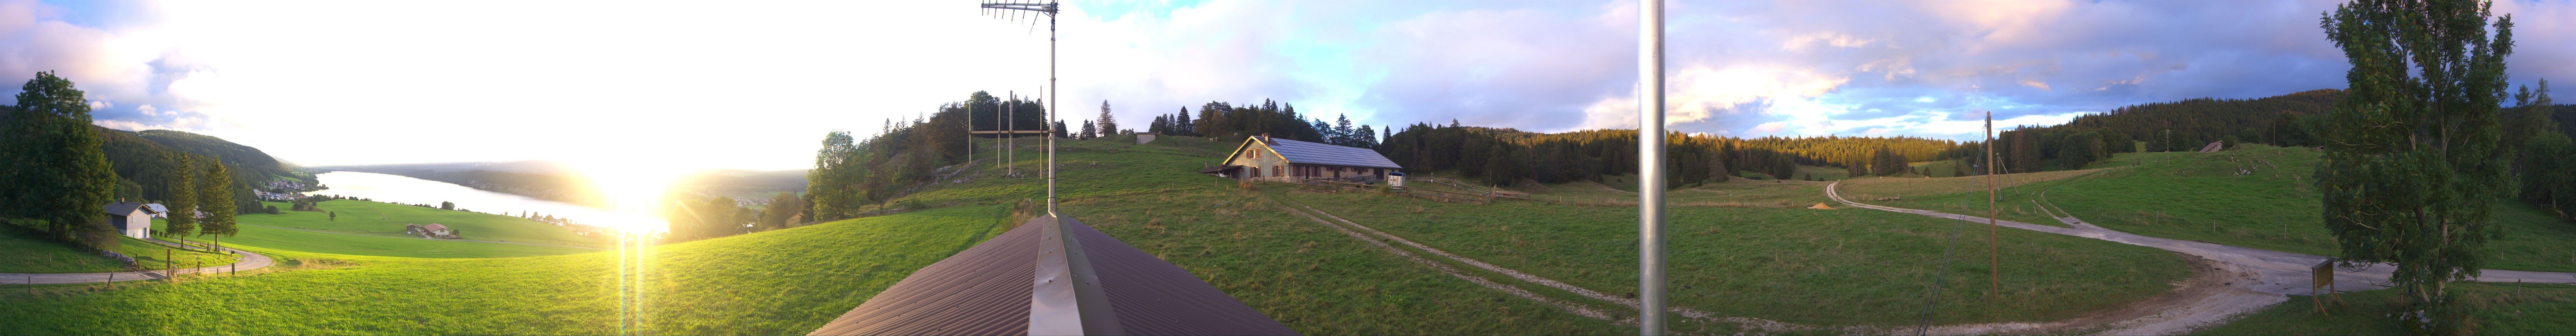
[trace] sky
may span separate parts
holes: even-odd
[[[826,131],[878,132],[888,119],[911,119],[974,91],[1030,95],[1049,83],[1049,29],[1044,16],[988,14],[972,2],[245,1],[102,2],[0,2],[0,81],[23,82],[39,71],[55,71],[86,89],[97,125],[126,130],[171,129],[219,136],[307,166],[395,163],[548,160],[659,170],[806,168]],[[1672,130],[1728,136],[1903,136],[1977,140],[1982,112],[1993,112],[2000,125],[2048,125],[2126,105],[2194,98],[2255,98],[2343,86],[2344,58],[2324,38],[2317,19],[2337,2],[1797,1],[1793,2],[1683,1],[1667,6],[1667,114]],[[1361,124],[1459,123],[1545,132],[1636,127],[1637,1],[1074,1],[1055,19],[1059,117],[1074,125],[1098,115],[1104,101],[1125,126],[1213,101],[1248,103],[1271,98],[1327,120],[1344,115]],[[2512,83],[2576,77],[2575,33],[2576,2],[2498,1],[2494,10],[2517,18],[2517,53],[2509,60]]]

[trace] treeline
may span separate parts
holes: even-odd
[[[1455,170],[1461,175],[1493,185],[1511,185],[1523,179],[1541,183],[1560,183],[1581,180],[1602,181],[1605,177],[1637,173],[1637,130],[1585,130],[1551,134],[1461,125],[1454,121],[1447,125],[1417,123],[1386,137],[1376,150],[1413,172]],[[1668,184],[1677,188],[1720,181],[1749,172],[1784,179],[1822,179],[1796,174],[1799,166],[1841,166],[1853,168],[1853,176],[1907,174],[1906,162],[1952,159],[1965,153],[1955,141],[1905,137],[1771,137],[1747,139],[1675,133],[1667,136],[1666,156]]]
[[[2515,195],[2563,218],[2576,219],[2576,141],[2570,141],[2576,132],[2567,121],[2576,120],[2576,106],[2555,104],[2550,95],[2548,83],[2545,79],[2538,82],[2537,87],[2522,87],[2512,95],[2513,107],[2500,110],[2501,126],[2500,147],[2512,151],[2512,172],[2521,178]]]
[[[238,210],[259,209],[257,201],[241,202],[248,190],[222,160],[204,155],[175,151],[136,136],[93,126],[85,94],[69,80],[41,71],[23,86],[15,105],[0,106],[0,221],[41,232],[49,238],[104,250],[116,245],[116,229],[106,221],[105,205],[123,195],[126,200],[164,203],[172,212],[161,235],[198,234],[228,236],[238,232],[233,216]]]
[[[2282,146],[2314,146],[2317,117],[2343,96],[2342,90],[2325,89],[2254,99],[2219,99],[2203,98],[2126,106],[2104,113],[2081,116],[2065,124],[2040,127],[2020,127],[1998,133],[1994,147],[2001,171],[2015,173],[2076,169],[2108,159],[2112,154],[2134,152],[2196,151],[2211,143],[2258,142]],[[1982,154],[1964,155],[1971,164],[1982,167],[1986,164]],[[1980,143],[1972,145],[1970,151],[1983,150]]]

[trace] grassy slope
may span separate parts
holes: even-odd
[[[1960,170],[1964,169],[1968,169],[1965,165],[1963,159],[1946,160],[1909,163],[1909,166],[1919,169],[1926,170],[1927,176],[1936,177],[1951,177]]]
[[[422,258],[485,258],[537,256],[595,252],[600,250],[568,247],[408,238],[401,237],[356,235],[298,230],[249,225],[243,225],[238,235],[221,238],[221,243],[229,247],[249,247],[317,253]],[[212,236],[192,236],[186,240],[203,243],[215,242]],[[253,217],[271,215],[243,215],[243,222],[251,224],[260,224]],[[155,220],[155,229],[161,228],[166,222]]]
[[[0,272],[17,273],[74,273],[113,272],[127,270],[122,262],[63,243],[25,236],[23,231],[12,228],[0,228]],[[161,245],[130,238],[119,238],[118,252],[136,258],[139,264],[148,268],[161,268],[175,263],[181,267],[197,267],[193,265],[220,265],[232,263],[238,257],[227,254],[168,249]]]
[[[1847,180],[1838,190],[1845,199],[1857,202],[1914,209],[1921,209],[1984,216],[1988,213],[1989,195],[1982,191],[1991,183],[2001,188],[1996,194],[1998,198],[1993,201],[1999,211],[1995,212],[1996,218],[2041,225],[2065,227],[2032,201],[2041,193],[2069,179],[2092,174],[2100,170],[2078,170],[1984,176],[1934,178],[1902,178],[1878,177]],[[1892,200],[1878,200],[1886,197],[1899,197]]]
[[[2196,335],[2401,335],[2407,333],[2387,316],[2404,311],[2405,300],[2401,289],[2383,289],[2340,294],[2342,302],[2331,305],[2324,314],[2318,313],[2309,296],[2293,295],[2290,300],[2225,324],[2199,330]],[[2449,289],[2472,309],[2477,333],[2491,335],[2562,335],[2576,329],[2576,319],[2566,318],[2576,315],[2576,286],[2552,284],[2515,284],[2459,283]]]
[[[461,235],[471,240],[491,240],[558,245],[605,247],[612,245],[598,240],[573,234],[571,230],[541,222],[512,216],[463,211],[455,211],[359,200],[334,200],[318,203],[323,210],[338,213],[336,220],[324,212],[288,211],[278,215],[258,214],[240,215],[240,221],[251,224],[358,234],[403,237],[417,237],[400,233],[406,224],[441,224],[458,230]],[[266,202],[281,209],[291,208],[288,203]]]
[[[1210,284],[1296,330],[1309,334],[1622,334],[1636,331],[1483,288],[1380,250],[1326,227],[1288,214],[1261,195],[1242,191],[1233,180],[1190,173],[1214,163],[1241,141],[1236,139],[1210,140],[1197,137],[1163,136],[1151,144],[1136,145],[1131,135],[1079,141],[1063,141],[1059,147],[1061,211],[1146,252],[1183,267]],[[981,169],[951,178],[967,181],[903,197],[890,204],[949,204],[998,200],[1039,202],[1045,189],[1037,167],[1044,167],[1043,151],[1025,149],[1020,153],[1022,178],[1001,178],[1001,170],[984,161]],[[989,153],[979,146],[978,155],[989,161]]]
[[[1896,325],[1913,323],[1940,262],[1946,236],[1963,222],[1876,211],[1701,207],[1672,207],[1668,216],[1675,305],[1730,315],[1829,325]],[[1548,205],[1514,200],[1491,206],[1448,204],[1374,195],[1290,193],[1288,197],[1354,221],[1454,253],[1584,287],[1615,293],[1633,293],[1635,286],[1635,207]],[[2015,230],[2002,231],[2004,260],[2004,296],[1984,298],[1984,282],[1972,281],[1988,269],[1967,250],[1982,232],[1961,231],[1963,238],[1936,323],[2054,320],[2156,295],[2189,273],[2180,257],[2163,251],[2102,241]]]
[[[2284,148],[2249,144],[2218,153],[2194,153],[2180,152],[2123,154],[2100,166],[2127,167],[2067,181],[2047,188],[2046,200],[2096,225],[2138,234],[2321,255],[2335,255],[2335,246],[2321,222],[2322,204],[2310,178],[2320,153],[2310,148]],[[2518,200],[2499,200],[2494,218],[2505,231],[2488,244],[2497,250],[2485,268],[2548,271],[2576,271],[2576,249],[2566,245],[2576,242],[2576,223],[2555,219]]]
[[[617,257],[612,253],[488,259],[429,259],[323,254],[253,247],[249,249],[281,258],[279,269],[251,275],[97,290],[77,287],[43,288],[34,293],[0,290],[0,331],[19,334],[618,334]],[[802,334],[846,311],[919,268],[997,232],[1001,213],[999,206],[965,206],[891,216],[859,219],[660,247],[653,259],[642,334]]]

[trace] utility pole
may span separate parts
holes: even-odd
[[[1006,176],[1016,176],[1015,171],[1015,144],[1016,134],[1009,133],[1005,133],[1007,138],[1004,152],[1008,153],[1005,160],[1006,164]],[[1017,99],[1015,91],[1005,91],[1011,97],[1005,108],[1006,114],[1005,118],[1008,131],[1016,131],[1015,109]]]
[[[1997,188],[1994,175],[1999,165],[1996,161],[1992,120],[1992,113],[1988,110],[1985,117],[1985,121],[1987,149],[1989,196],[1989,214],[1990,234],[1989,238],[1990,246],[1990,289],[1989,296],[1990,300],[2000,294],[1999,269],[1995,268],[1999,265],[1999,249],[1996,241],[1998,212],[1996,208],[1997,198]]]
[[[1664,334],[1666,324],[1665,297],[1667,286],[1665,270],[1664,222],[1665,180],[1664,157],[1667,139],[1664,135],[1663,30],[1663,4],[1661,0],[1646,0],[1640,2],[1639,79],[1637,90],[1641,97],[1638,101],[1639,129],[1640,258],[1639,317],[1640,335],[1655,336]]]

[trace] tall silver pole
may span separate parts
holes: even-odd
[[[1665,297],[1667,288],[1664,232],[1665,164],[1666,141],[1664,124],[1663,41],[1663,3],[1659,0],[1643,0],[1640,5],[1639,76],[1638,93],[1639,134],[1640,254],[1639,321],[1640,335],[1655,336],[1664,334],[1666,323]]]
[[[1049,216],[1056,216],[1056,205],[1057,201],[1055,189],[1056,181],[1055,154],[1055,134],[1057,130],[1053,129],[1056,118],[1056,79],[1055,66],[1057,30],[1054,12],[1049,12],[1050,28],[1050,63],[1049,82],[1046,93],[1048,97],[1047,120],[1043,122],[1049,130],[1047,134],[1047,155],[1048,167],[1046,172],[1047,176],[1047,210]],[[1049,9],[1054,10],[1056,6],[1054,2],[1050,2]]]

